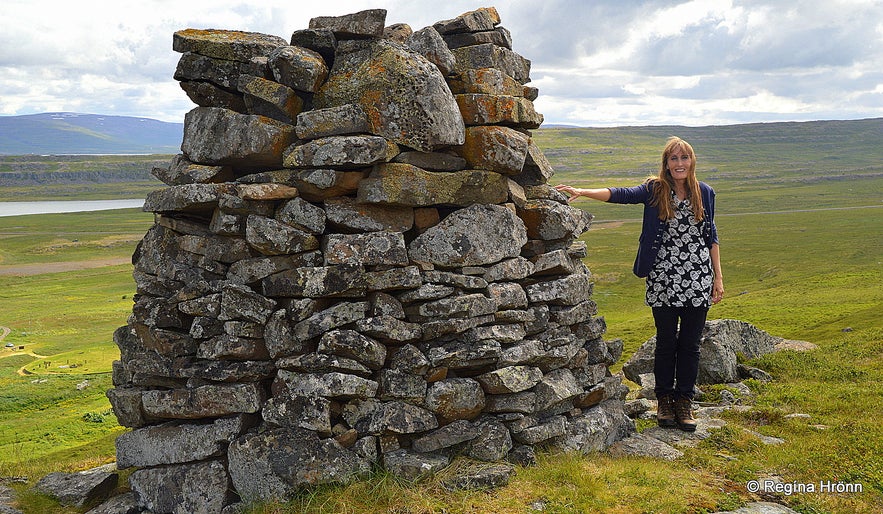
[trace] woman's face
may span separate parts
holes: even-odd
[[[686,180],[692,169],[692,157],[683,146],[675,146],[672,151],[668,156],[666,162],[666,166],[672,178],[676,182],[681,182]]]

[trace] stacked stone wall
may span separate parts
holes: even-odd
[[[414,32],[406,25],[386,26],[383,9],[314,19],[288,41],[274,36],[233,31],[188,29],[174,33],[173,50],[183,53],[174,76],[197,106],[186,115],[182,153],[153,173],[169,186],[147,196],[144,209],[157,217],[133,256],[137,293],[129,323],[114,333],[122,358],[114,364],[114,388],[107,392],[120,423],[133,429],[117,438],[118,467],[137,467],[129,479],[142,507],[157,512],[216,512],[237,502],[289,497],[304,486],[355,479],[378,465],[411,480],[442,469],[458,456],[482,461],[531,463],[534,448],[547,447],[586,452],[602,450],[634,429],[622,412],[622,384],[607,370],[623,350],[616,341],[604,341],[605,324],[591,298],[591,274],[582,261],[588,248],[576,238],[589,227],[591,216],[572,206],[547,183],[553,170],[530,135],[543,121],[532,105],[539,91],[529,86],[530,62],[513,51],[511,39],[494,8],[482,8]],[[505,483],[513,468],[504,466],[490,485]]]

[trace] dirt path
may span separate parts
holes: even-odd
[[[44,359],[47,357],[28,351],[13,351],[9,353],[0,353],[0,358],[10,357],[20,355],[27,355],[37,359]],[[11,332],[10,327],[0,326],[0,346],[2,346],[3,341]],[[31,374],[23,365],[17,372],[19,375],[26,376]]]
[[[6,265],[0,265],[0,276],[17,276],[19,277],[73,271],[126,264],[131,263],[131,259],[126,257],[121,257],[117,258],[89,260],[83,261],[61,262],[42,263],[36,264]]]

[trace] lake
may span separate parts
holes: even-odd
[[[39,214],[83,212],[132,208],[141,208],[144,203],[144,199],[125,199],[121,200],[66,201],[44,201],[22,202],[0,202],[0,217]]]

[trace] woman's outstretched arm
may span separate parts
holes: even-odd
[[[608,202],[611,196],[611,192],[608,188],[596,189],[583,189],[577,188],[567,185],[562,184],[555,186],[555,189],[569,195],[568,202],[571,202],[576,199],[582,197]]]
[[[721,301],[725,292],[723,282],[719,246],[717,243],[713,243],[711,247],[710,254],[713,268],[714,276],[712,295],[712,300],[715,304]]]

